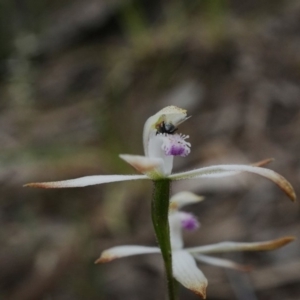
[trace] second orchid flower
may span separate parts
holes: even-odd
[[[234,252],[241,251],[263,251],[274,250],[283,246],[293,241],[295,237],[285,237],[269,241],[248,243],[238,242],[225,242],[189,248],[184,248],[183,244],[182,229],[193,230],[198,228],[199,224],[193,215],[185,212],[179,211],[183,206],[201,201],[203,198],[189,192],[182,192],[173,196],[170,200],[169,221],[172,252],[173,275],[175,279],[187,288],[191,290],[202,298],[206,299],[206,289],[208,282],[205,276],[197,266],[196,262],[200,262],[220,267],[230,268],[242,271],[249,271],[250,267],[236,263],[226,259],[209,256],[205,254],[216,253]],[[132,245],[126,245],[124,246],[117,246],[103,251],[100,257],[95,263],[105,263],[120,258],[135,255],[156,253],[160,253],[159,247],[152,247]]]

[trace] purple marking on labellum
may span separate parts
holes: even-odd
[[[168,134],[164,134],[163,139],[163,143],[162,148],[167,156],[180,156],[185,157],[190,153],[190,149],[191,145],[190,143],[184,140],[190,137],[178,134],[172,134],[174,135]]]

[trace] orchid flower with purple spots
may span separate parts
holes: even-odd
[[[144,156],[124,154],[120,154],[120,158],[124,160],[135,168],[139,172],[144,175],[101,175],[89,176],[73,179],[60,181],[48,182],[31,183],[24,185],[29,187],[48,188],[61,188],[82,187],[99,184],[113,182],[143,179],[149,179],[154,181],[164,179],[175,180],[197,178],[217,178],[225,176],[234,175],[241,172],[246,172],[258,174],[272,181],[276,184],[293,200],[296,198],[294,190],[287,180],[275,172],[269,169],[259,167],[259,163],[255,165],[239,165],[235,164],[227,165],[219,165],[200,168],[194,170],[172,174],[173,160],[175,156],[185,157],[191,152],[191,145],[187,140],[189,136],[176,133],[179,125],[188,119],[186,110],[173,106],[168,106],[149,118],[144,125],[143,136]]]
[[[189,192],[182,192],[175,195],[170,199],[169,217],[170,232],[172,253],[173,277],[180,283],[204,299],[206,298],[206,289],[208,282],[205,276],[197,266],[197,262],[200,262],[220,267],[230,268],[241,271],[250,271],[250,266],[242,265],[226,259],[205,255],[211,253],[218,253],[244,251],[264,251],[277,249],[293,241],[295,237],[285,237],[274,240],[259,242],[248,243],[236,242],[225,242],[189,248],[184,248],[182,233],[183,229],[188,230],[194,230],[199,228],[199,223],[194,215],[178,210],[183,206],[201,201],[203,198]],[[156,253],[160,253],[159,247],[154,247],[131,245],[125,245],[123,246],[117,246],[103,251],[99,258],[95,263],[104,263],[109,262],[118,258],[135,255]]]

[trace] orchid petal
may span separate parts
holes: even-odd
[[[113,182],[133,180],[144,179],[148,179],[148,177],[144,175],[96,175],[94,176],[87,176],[79,178],[67,180],[50,182],[45,182],[29,183],[24,185],[25,187],[44,188],[63,188],[82,187],[100,184]]]
[[[137,155],[121,154],[120,157],[122,159],[132,166],[139,172],[145,174],[149,177],[153,179],[156,179],[164,177],[164,165],[164,161],[160,158],[141,156]]]
[[[173,274],[174,278],[184,286],[192,291],[204,299],[206,298],[206,294],[207,280],[205,276],[197,266],[195,260],[187,251],[183,250],[177,250],[172,253],[173,269]]]
[[[213,257],[200,254],[196,254],[198,255],[193,255],[196,260],[207,264],[216,266],[221,267],[229,268],[241,271],[249,271],[252,269],[251,266],[246,265],[242,265],[226,259]]]
[[[187,115],[186,110],[179,108],[175,106],[169,106],[164,108],[158,112],[154,115],[148,118],[144,126],[143,134],[143,138],[144,152],[146,156],[149,156],[148,149],[148,143],[151,135],[156,134],[157,131],[159,127],[163,122],[166,124],[173,124],[174,126],[178,126],[179,124],[183,122],[187,119]]]
[[[292,201],[295,201],[296,199],[295,191],[291,185],[284,177],[273,171],[269,169],[252,166],[244,165],[216,165],[218,166],[213,166],[201,168],[194,170],[170,175],[169,178],[174,180],[194,178],[209,178],[226,176],[230,175],[234,175],[238,172],[245,172],[254,173],[264,177],[272,181],[282,189]]]
[[[267,251],[277,249],[282,247],[291,242],[295,240],[295,237],[285,237],[277,239],[263,242],[242,243],[244,242],[223,242],[210,245],[189,248],[185,249],[187,251],[192,254],[207,253],[220,253],[225,252],[248,251]]]
[[[156,253],[160,253],[160,249],[156,247],[137,246],[133,245],[131,246],[119,246],[108,249],[102,252],[102,253],[99,258],[94,262],[97,263],[104,263],[109,262],[116,259],[129,256],[144,254]]]
[[[182,192],[177,193],[170,198],[170,209],[173,210],[177,210],[181,208],[186,205],[196,203],[202,201],[203,201],[204,197],[203,196],[199,196],[193,193],[186,191]]]

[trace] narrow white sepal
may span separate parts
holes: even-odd
[[[103,251],[99,259],[96,260],[95,263],[103,263],[112,261],[112,260],[120,258],[129,256],[145,254],[156,253],[160,253],[160,249],[156,247],[137,246],[135,245],[129,246],[131,245],[127,245],[123,246],[117,246]]]
[[[216,165],[214,166],[204,167],[196,169],[189,171],[182,172],[170,175],[170,178],[177,180],[181,179],[202,178],[224,177],[234,175],[240,172],[248,172],[258,174],[268,178],[273,176],[280,175],[271,170],[259,167],[255,167],[247,165]]]
[[[197,266],[194,258],[187,251],[183,250],[176,250],[172,252],[173,270],[173,274],[174,278],[184,286],[203,298],[204,299],[206,298],[206,294],[207,280],[205,276]]]
[[[63,188],[82,187],[100,184],[113,182],[133,180],[144,179],[148,179],[148,177],[144,175],[97,175],[93,176],[87,176],[79,178],[67,180],[50,182],[46,182],[30,183],[23,186],[25,186],[29,187],[44,188]]]
[[[207,253],[220,253],[225,252],[248,251],[267,251],[277,249],[286,245],[291,242],[295,240],[295,237],[291,236],[286,236],[278,239],[260,242],[251,242],[247,243],[243,242],[222,242],[214,244],[201,246],[197,247],[187,248],[185,250],[192,254]]]
[[[282,176],[272,170],[264,168],[246,165],[216,165],[218,166],[213,166],[196,169],[194,170],[170,175],[169,178],[174,180],[196,178],[207,178],[220,177],[225,176],[234,175],[238,172],[247,172],[256,174],[264,177],[272,181],[276,184],[288,195],[290,199],[294,201],[296,197],[294,190],[290,183]]]
[[[193,255],[196,260],[207,264],[216,266],[220,267],[229,268],[241,271],[247,271],[251,270],[251,267],[247,265],[242,265],[226,259],[213,257],[200,254],[196,254],[198,255]]]

